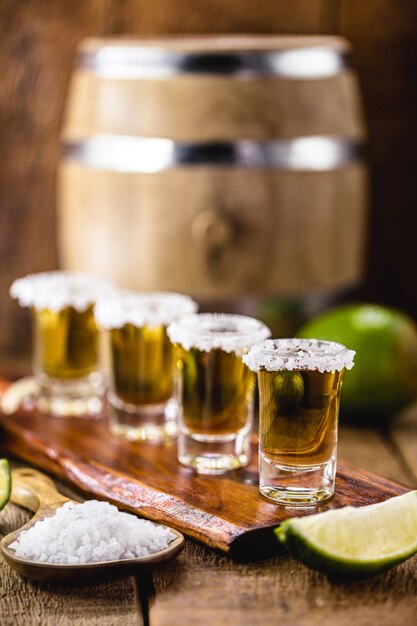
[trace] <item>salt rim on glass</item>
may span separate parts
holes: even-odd
[[[98,324],[107,330],[121,328],[127,324],[131,324],[139,328],[143,327],[154,328],[161,326],[167,326],[179,317],[193,313],[198,310],[198,304],[189,296],[172,292],[137,292],[125,290],[120,290],[112,297],[97,303],[94,310],[95,317]]]
[[[207,353],[214,349],[220,349],[228,353],[234,352],[237,356],[242,356],[247,349],[254,345],[263,341],[271,335],[270,329],[262,322],[254,318],[242,315],[222,313],[204,313],[186,316],[171,324],[166,331],[172,343],[178,344],[187,350],[194,348]]]
[[[350,370],[354,365],[353,359],[356,352],[347,348],[341,344],[333,342],[314,339],[287,338],[289,339],[269,339],[251,349],[248,354],[244,356],[243,360],[252,371],[264,370],[268,371],[297,370],[315,370],[322,372],[340,371],[344,369]]]
[[[67,307],[71,307],[80,313],[84,312],[88,307],[94,304],[100,299],[109,296],[115,289],[113,282],[108,279],[88,273],[64,271],[54,271],[30,274],[22,278],[16,279],[12,284],[9,291],[11,297],[17,300],[22,307],[32,307],[39,311],[47,309],[54,312],[58,312]]]

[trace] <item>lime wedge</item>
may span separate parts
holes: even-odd
[[[11,473],[8,461],[5,459],[0,459],[0,510],[3,509],[9,500],[11,491],[11,483],[12,485]]]
[[[289,552],[307,566],[330,575],[345,577],[366,577],[382,572],[402,562],[417,552],[417,491],[412,491],[377,504],[356,508],[352,506],[300,518],[292,518],[285,521],[275,531],[278,540],[285,545]]]

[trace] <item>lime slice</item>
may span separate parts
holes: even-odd
[[[9,500],[11,491],[11,486],[12,482],[11,477],[11,473],[8,461],[5,459],[0,459],[0,510],[3,509]]]
[[[366,577],[382,572],[402,562],[417,552],[417,491],[412,491],[377,504],[357,508],[347,507],[301,518],[292,518],[285,521],[275,531],[279,541],[286,546],[290,553],[306,565],[327,574],[346,577]]]

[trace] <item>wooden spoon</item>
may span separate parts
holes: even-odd
[[[183,535],[174,529],[170,528],[175,537],[168,547],[149,556],[113,561],[106,561],[75,565],[37,562],[16,556],[15,551],[9,547],[18,537],[22,530],[27,530],[40,520],[46,517],[51,517],[57,509],[67,502],[73,501],[63,496],[56,490],[53,482],[50,478],[36,470],[21,468],[12,471],[12,488],[11,501],[35,512],[34,516],[27,524],[6,536],[1,540],[0,547],[6,562],[22,576],[31,579],[61,583],[77,583],[95,582],[99,579],[135,574],[168,560],[175,556],[184,546],[185,541]]]

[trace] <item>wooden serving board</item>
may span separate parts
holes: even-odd
[[[286,518],[348,505],[358,506],[377,502],[406,491],[405,487],[371,473],[343,463],[339,464],[334,498],[320,506],[297,510],[276,505],[261,496],[258,491],[257,448],[254,440],[252,462],[248,468],[230,473],[224,476],[199,476],[194,471],[181,466],[177,463],[175,442],[161,445],[125,442],[111,435],[107,429],[106,419],[55,418],[42,415],[30,409],[21,409],[12,415],[0,415],[4,452],[18,457],[70,483],[91,497],[108,500],[122,508],[159,522],[165,523],[194,538],[243,559],[261,558],[278,550],[278,544],[272,536],[272,529]]]

